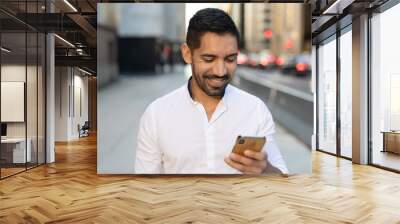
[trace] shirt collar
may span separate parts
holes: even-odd
[[[188,91],[185,91],[185,95],[188,96],[188,97],[191,102],[192,103],[196,105],[198,102],[193,99],[193,96],[190,82],[193,77],[191,76],[188,81],[185,89]],[[228,84],[225,89],[225,90],[221,99],[222,102],[224,107],[227,108],[228,106],[228,99],[229,93],[231,89],[231,88],[230,84]]]

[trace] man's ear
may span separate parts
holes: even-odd
[[[185,43],[181,45],[181,50],[182,56],[184,60],[187,64],[191,64],[192,62],[192,57],[191,52],[189,46]]]

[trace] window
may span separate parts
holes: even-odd
[[[0,13],[1,20],[5,20],[0,25],[0,44],[1,48],[0,67],[0,88],[1,92],[0,105],[0,109],[2,116],[0,121],[2,128],[2,138],[0,146],[0,178],[4,178],[11,175],[18,173],[45,163],[45,67],[44,69],[46,55],[45,50],[45,35],[39,31],[31,27],[23,25],[17,26],[10,22],[15,19],[1,12]],[[36,13],[41,12],[44,1],[37,1],[33,2],[18,2],[21,12]],[[11,2],[3,4],[13,4]],[[0,6],[4,6],[1,2]],[[6,19],[9,23],[5,23]]]
[[[379,14],[375,14],[371,19],[371,64],[372,68],[371,75],[371,112],[371,117],[372,163],[381,166],[397,170],[400,170],[400,91],[400,68],[398,58],[398,54],[400,51],[400,46],[398,42],[400,38],[400,31],[396,28],[400,19],[400,4],[399,4]],[[394,143],[394,148],[391,144]]]
[[[318,111],[319,115],[318,128],[318,149],[324,151],[332,153],[336,153],[336,40],[336,36],[332,36],[326,42],[319,46],[318,51],[318,95]]]
[[[341,121],[340,129],[340,144],[341,142],[340,152],[341,156],[352,158],[352,38],[351,25],[343,30],[340,39],[340,123]]]

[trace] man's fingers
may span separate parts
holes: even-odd
[[[240,163],[232,160],[231,158],[227,157],[226,159],[225,157],[225,162],[230,166],[235,169],[236,169],[245,174],[259,174],[263,172],[263,170],[261,167],[255,166],[247,166]]]
[[[250,150],[245,150],[244,155],[248,157],[252,158],[259,161],[266,160],[264,152],[257,152]]]
[[[231,153],[229,157],[234,161],[245,165],[250,166],[254,165],[254,161],[255,162],[253,159],[245,157],[235,153]]]
[[[245,170],[244,166],[236,162],[235,162],[228,157],[226,157],[225,160],[226,163],[233,168],[238,170],[242,172],[246,171]]]
[[[250,150],[246,150],[244,156],[235,153],[231,153],[225,160],[225,162],[233,168],[247,174],[261,173],[265,170],[267,166],[266,157],[264,153],[262,152],[255,152]]]

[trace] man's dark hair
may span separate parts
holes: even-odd
[[[236,37],[238,45],[239,47],[239,40],[240,36],[236,26],[230,16],[222,10],[213,8],[207,8],[198,11],[190,20],[189,24],[186,38],[186,42],[190,49],[192,50],[196,49],[200,47],[200,40],[204,33],[209,32],[220,34],[224,34],[229,33]]]

